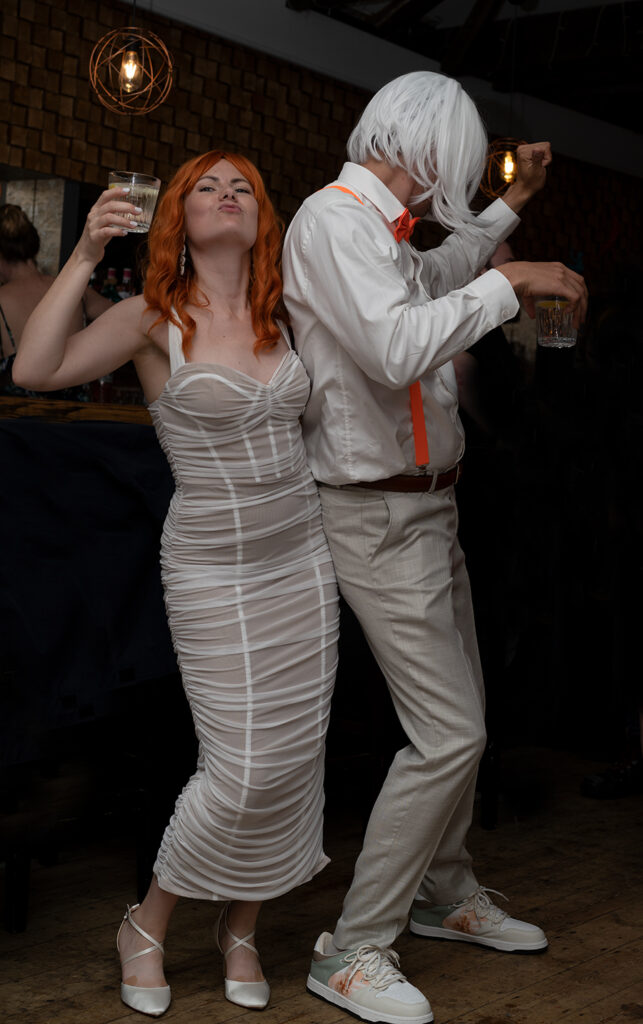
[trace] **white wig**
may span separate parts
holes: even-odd
[[[416,202],[431,198],[431,216],[450,231],[473,219],[469,205],[482,177],[487,153],[486,132],[475,104],[456,80],[434,72],[418,71],[398,77],[380,89],[368,104],[347,143],[348,159],[361,164],[372,158],[400,167],[414,178],[421,190],[412,198]]]

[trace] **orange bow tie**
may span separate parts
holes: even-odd
[[[394,235],[395,240],[399,242],[403,239],[409,241],[411,235],[416,224],[421,219],[418,217],[411,218],[409,210],[405,209],[403,213],[393,222],[395,224]]]

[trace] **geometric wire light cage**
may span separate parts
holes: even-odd
[[[488,198],[495,198],[501,196],[515,179],[516,175],[516,150],[520,144],[519,140],[512,138],[498,138],[489,145],[485,171],[479,187],[481,192]]]
[[[100,101],[106,108],[117,113],[138,115],[145,114],[159,106],[166,98],[172,86],[172,60],[166,47],[160,38],[150,31],[143,32],[140,28],[131,26],[111,31],[97,42],[90,57],[90,82]]]

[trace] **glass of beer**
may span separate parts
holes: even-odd
[[[126,200],[143,209],[141,215],[132,215],[132,225],[128,230],[132,233],[144,233],[148,231],[151,223],[161,184],[158,178],[137,172],[125,171],[109,171],[108,188],[125,187],[131,189]]]

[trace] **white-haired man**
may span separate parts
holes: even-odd
[[[512,919],[494,905],[474,876],[464,840],[471,821],[477,765],[485,744],[483,690],[466,569],[456,535],[457,519],[454,489],[464,445],[452,359],[491,329],[515,315],[519,298],[533,316],[534,297],[545,294],[565,295],[575,307],[577,322],[585,316],[586,292],[583,279],[560,264],[512,262],[477,277],[490,256],[519,223],[516,213],[543,184],[551,157],[549,143],[522,146],[518,153],[518,178],[503,197],[476,218],[468,208],[485,166],[486,136],[476,107],[457,82],[437,74],[418,71],[389,83],[370,101],[348,143],[349,159],[337,181],[306,200],[289,229],[284,252],[285,299],[292,318],[297,348],[313,382],[303,424],[309,459],[320,488],[324,522],[342,594],[353,609],[384,674],[409,743],[396,756],[372,812],[354,877],[333,935],[324,932],[315,945],[308,990],[366,1020],[398,1024],[425,1024],[433,1019],[428,1001],[400,972],[398,957],[390,948],[411,914],[411,930],[420,935],[469,941],[503,950],[537,951],[548,945],[541,928]],[[410,214],[430,214],[452,232],[439,248],[420,254],[409,244]]]

